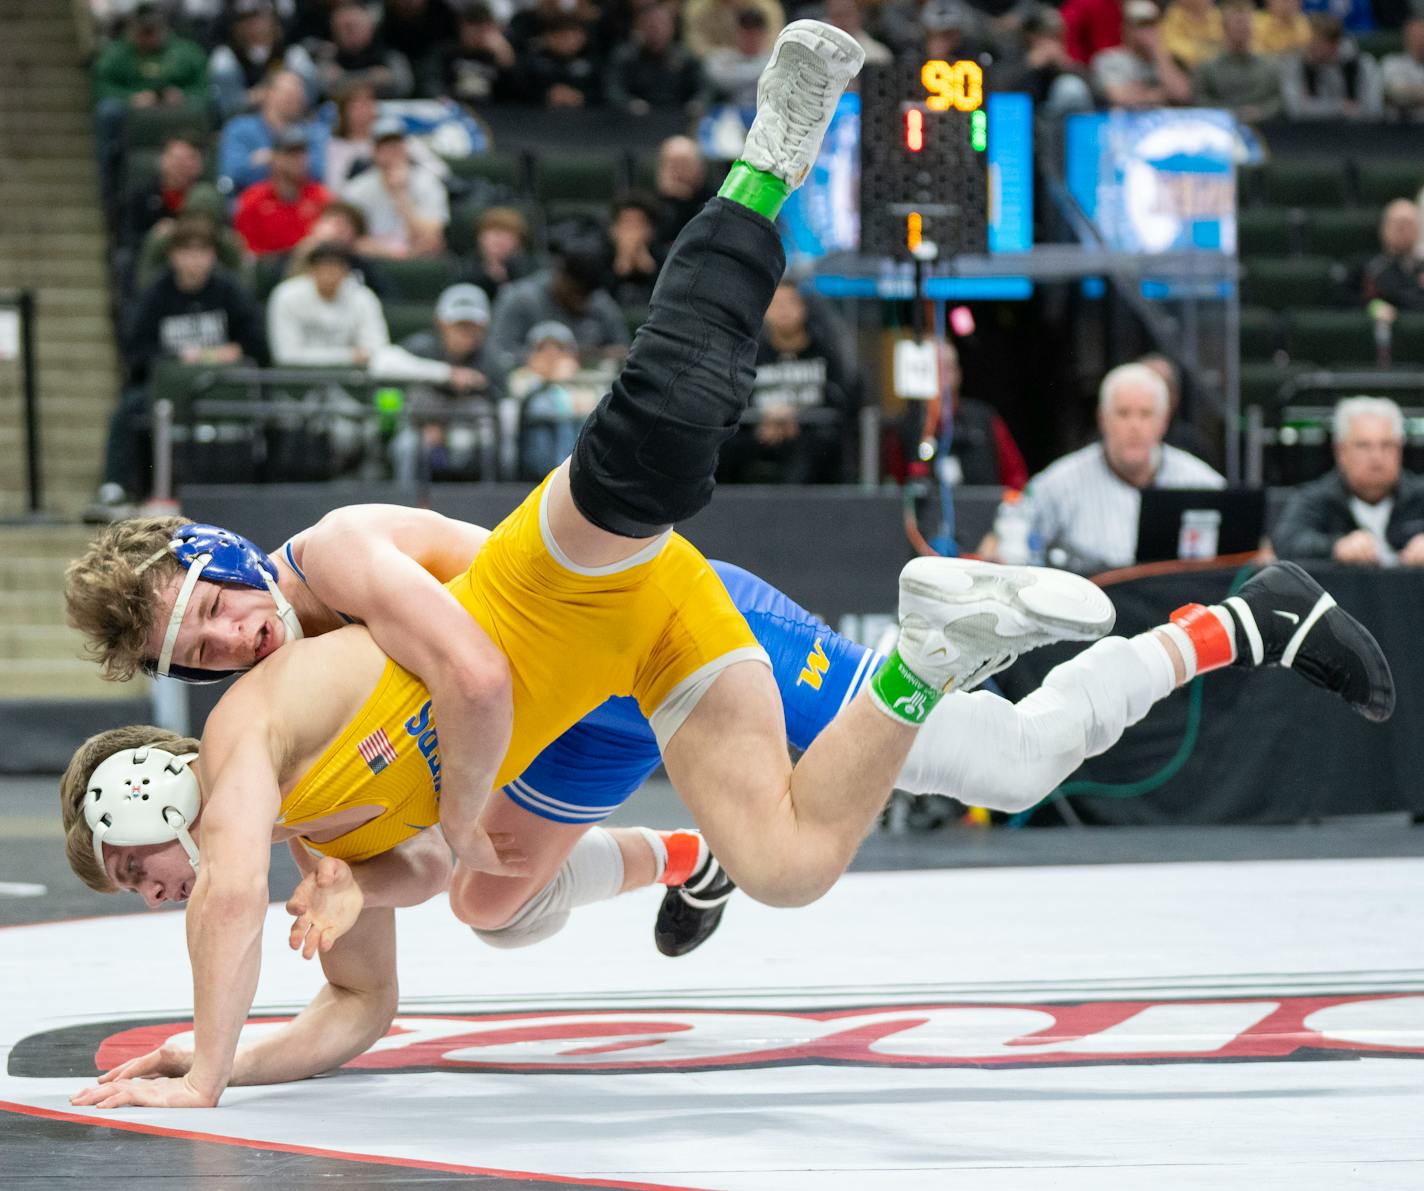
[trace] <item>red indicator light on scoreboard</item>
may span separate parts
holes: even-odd
[[[924,113],[922,109],[915,107],[905,109],[904,136],[905,145],[908,151],[915,153],[922,151],[924,144]]]

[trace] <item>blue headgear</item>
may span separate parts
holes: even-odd
[[[173,665],[171,658],[188,604],[200,577],[215,582],[237,584],[270,592],[289,640],[300,640],[303,635],[301,625],[290,603],[277,587],[277,566],[270,556],[247,538],[216,526],[207,524],[189,524],[176,530],[166,546],[137,569],[141,571],[166,553],[172,553],[186,569],[187,573],[174,605],[160,655],[156,662],[145,662],[143,668],[152,675],[173,677],[189,683],[212,683],[231,676],[235,670],[207,670]]]

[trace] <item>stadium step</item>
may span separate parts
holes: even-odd
[[[30,699],[121,700],[134,698],[136,693],[148,691],[148,680],[140,678],[128,683],[107,682],[101,678],[98,665],[80,658],[44,659],[0,659],[0,688],[8,699]]]

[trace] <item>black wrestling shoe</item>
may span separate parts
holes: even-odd
[[[1395,704],[1395,687],[1385,655],[1371,633],[1343,608],[1302,568],[1290,562],[1277,562],[1262,569],[1224,603],[1236,621],[1237,666],[1277,665],[1294,670],[1310,682],[1340,695],[1349,705],[1366,718],[1380,723],[1390,718]]]
[[[709,851],[703,863],[683,885],[668,888],[659,910],[654,932],[656,947],[664,956],[677,957],[693,951],[709,938],[719,926],[726,903],[737,887]]]

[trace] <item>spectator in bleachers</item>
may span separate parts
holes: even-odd
[[[854,37],[865,53],[865,64],[872,67],[886,65],[893,61],[894,53],[886,46],[866,32],[861,0],[826,0],[824,7],[824,20]]]
[[[657,204],[651,196],[631,193],[622,196],[613,204],[609,235],[613,248],[612,257],[604,286],[624,311],[644,309],[648,306],[661,264],[656,239]]]
[[[1308,17],[1312,36],[1301,54],[1284,60],[1283,87],[1286,114],[1294,119],[1378,119],[1383,113],[1383,88],[1378,64],[1371,55],[1359,51],[1352,40],[1345,38],[1341,22],[1334,16],[1317,13]]]
[[[1257,53],[1275,57],[1302,53],[1310,40],[1310,23],[1303,11],[1301,0],[1266,0],[1264,8],[1256,13],[1253,45]]]
[[[1380,226],[1381,253],[1368,262],[1364,275],[1364,297],[1375,317],[1391,321],[1396,310],[1424,311],[1424,261],[1419,257],[1420,221],[1419,209],[1413,201],[1401,198],[1393,201],[1383,209]],[[1380,310],[1376,303],[1388,304],[1388,311]]]
[[[122,36],[114,39],[100,52],[93,67],[94,91],[101,115],[107,111],[121,114],[129,108],[182,107],[202,108],[210,97],[205,53],[197,43],[172,33],[161,8],[155,3],[139,3],[131,11]]]
[[[1152,0],[1127,0],[1124,10],[1122,46],[1099,52],[1091,62],[1092,79],[1098,92],[1109,106],[1137,109],[1187,103],[1191,98],[1191,82],[1163,44],[1160,33],[1160,10]]]
[[[1030,480],[1024,494],[1034,537],[1043,544],[1048,564],[1089,574],[1134,563],[1142,489],[1149,488],[1222,488],[1226,480],[1203,461],[1163,442],[1168,422],[1169,395],[1160,374],[1139,363],[1120,365],[1105,376],[1100,387],[1098,416],[1101,439],[1061,458]],[[998,529],[980,545],[980,553],[998,561]]]
[[[153,367],[159,360],[175,360],[190,364],[233,364],[245,358],[262,364],[267,359],[267,346],[258,305],[232,274],[217,268],[213,237],[190,216],[183,217],[169,240],[168,267],[140,296],[122,343],[129,383],[110,421],[102,484],[87,518],[101,520],[128,514],[127,502],[145,498],[151,485],[151,434],[147,423],[151,399],[148,385]]]
[[[1065,46],[1071,58],[1086,67],[1098,53],[1122,45],[1123,9],[1122,0],[1065,0],[1060,10],[1064,22]]]
[[[414,83],[411,66],[404,55],[386,45],[378,36],[374,18],[370,10],[357,0],[343,0],[330,13],[331,41],[321,45],[316,54],[318,75],[324,95],[333,96],[358,79],[371,82],[380,98],[407,98],[413,93]]]
[[[473,399],[489,398],[493,391],[482,359],[490,318],[490,302],[481,288],[462,282],[444,289],[436,304],[434,329],[414,333],[401,341],[400,348],[419,359],[433,362],[449,370],[446,379],[437,382],[446,388],[421,395],[425,403],[436,403],[442,409],[474,409]],[[471,422],[433,420],[396,436],[390,447],[397,480],[415,480],[422,470],[434,477],[471,475],[481,441],[477,427]]]
[[[1222,19],[1227,48],[1222,54],[1198,67],[1192,80],[1195,101],[1204,106],[1230,108],[1239,120],[1249,124],[1275,118],[1280,115],[1283,105],[1280,69],[1274,60],[1253,53],[1254,20],[1255,10],[1251,0],[1222,0]]]
[[[189,134],[177,134],[166,139],[159,157],[157,175],[134,188],[127,196],[118,232],[120,240],[125,244],[138,245],[156,224],[172,220],[181,213],[192,187],[201,180],[204,170],[203,152],[195,138]]]
[[[965,395],[963,391],[963,375],[957,348],[947,339],[937,343],[941,419],[945,409],[952,411],[952,435],[950,445],[950,478],[954,484],[986,485],[1019,490],[1026,485],[1028,478],[1027,464],[1007,425],[991,404]],[[941,432],[939,437],[942,450],[945,435]]]
[[[727,481],[798,484],[847,482],[851,476],[849,446],[853,442],[859,398],[859,379],[846,368],[843,353],[810,318],[807,303],[793,279],[782,278],[767,311],[757,354],[757,368],[751,407],[756,419],[740,427],[721,450],[718,477]]]
[[[358,79],[341,91],[335,100],[336,119],[325,147],[325,171],[323,180],[328,189],[337,194],[350,181],[372,165],[375,153],[372,131],[380,117],[381,108],[374,85],[367,80]],[[413,160],[443,179],[448,173],[448,165],[419,137],[407,137],[406,146]]]
[[[333,34],[331,17],[336,7],[347,0],[304,0],[296,6],[295,15],[287,22],[291,41],[313,47],[323,42],[331,42]]]
[[[605,91],[608,103],[617,110],[638,116],[654,111],[664,112],[680,110],[692,113],[700,106],[703,90],[702,70],[698,60],[676,41],[676,11],[672,0],[648,0],[636,11],[631,39],[614,50],[607,65]]]
[[[708,184],[706,159],[697,144],[691,137],[675,136],[667,139],[660,146],[655,179],[655,188],[660,207],[657,240],[660,245],[669,246],[685,226],[712,196],[713,190]]]
[[[477,217],[473,261],[466,273],[467,279],[478,286],[493,300],[504,285],[530,275],[537,267],[529,252],[529,228],[527,219],[518,209],[500,206],[488,208]]]
[[[1027,92],[1031,97],[1038,112],[1051,117],[1093,109],[1094,99],[1083,69],[1071,58],[1066,45],[1064,23],[1059,11],[1046,4],[1038,4],[1029,10],[1022,23],[1025,51],[1020,59],[1007,63],[996,74],[996,86],[1005,90]]]
[[[977,35],[979,23],[974,12],[960,0],[929,0],[920,11],[922,41],[918,51],[924,58],[952,61],[959,59],[978,59],[985,51]]]
[[[1402,469],[1404,430],[1401,412],[1393,400],[1361,397],[1342,400],[1335,409],[1333,433],[1336,468],[1326,476],[1295,489],[1270,537],[1279,557],[1302,560],[1329,559],[1342,563],[1377,566],[1424,566],[1424,479]]]
[[[213,239],[218,267],[235,275],[240,275],[246,259],[245,243],[227,222],[227,203],[213,184],[200,181],[190,189],[183,211],[175,220],[160,221],[151,228],[140,246],[137,265],[137,282],[140,289],[149,286],[168,265],[171,239],[180,226],[198,227]]]
[[[347,183],[340,195],[363,212],[369,228],[359,247],[363,252],[376,257],[402,258],[437,254],[444,249],[444,232],[449,219],[448,196],[443,182],[431,170],[410,159],[404,123],[398,118],[384,117],[373,126],[374,166]]]
[[[544,19],[540,33],[529,47],[517,68],[527,101],[550,108],[580,108],[599,105],[602,101],[602,71],[589,24],[575,12],[555,12]]]
[[[389,294],[390,285],[379,263],[357,251],[356,246],[366,234],[367,227],[364,215],[361,210],[338,198],[328,204],[306,238],[293,249],[288,258],[285,274],[288,278],[306,272],[309,253],[320,243],[335,243],[350,250],[353,276],[384,301]]]
[[[329,242],[315,245],[306,256],[306,271],[279,284],[268,297],[267,324],[273,362],[279,365],[365,367],[380,350],[390,345],[389,333],[379,298],[353,275],[354,257],[349,247]]]
[[[1382,60],[1381,69],[1385,99],[1393,111],[1413,120],[1424,118],[1424,18],[1413,17],[1403,25],[1403,52],[1388,55]]]
[[[306,131],[300,128],[290,128],[279,137],[273,149],[270,178],[247,188],[238,198],[233,223],[251,253],[258,255],[288,252],[308,235],[332,197],[326,188],[309,175]]]
[[[1221,15],[1214,0],[1171,0],[1164,12],[1160,29],[1162,44],[1169,54],[1190,73],[1197,67],[1217,57],[1226,48]]]
[[[712,50],[702,62],[711,102],[747,108],[755,108],[757,82],[770,57],[771,38],[765,13],[756,8],[744,8],[737,15],[734,45]]]
[[[535,324],[525,336],[522,362],[508,374],[507,400],[501,404],[506,441],[517,442],[516,472],[519,479],[537,482],[571,453],[582,421],[606,392],[610,377],[606,371],[580,369],[579,343],[567,325],[555,319]]]
[[[306,86],[309,100],[315,101],[318,88],[316,66],[308,51],[302,46],[285,44],[280,23],[270,0],[234,0],[230,7],[230,24],[227,40],[214,49],[208,60],[208,71],[219,116],[225,120],[240,113],[260,108],[271,80],[279,70],[287,70],[299,76]]]
[[[1220,446],[1213,443],[1204,432],[1188,419],[1179,416],[1182,398],[1182,389],[1180,372],[1176,364],[1166,356],[1157,352],[1151,352],[1138,357],[1137,362],[1155,371],[1167,386],[1169,422],[1164,442],[1207,462],[1214,468],[1220,468]]]
[[[269,172],[273,146],[280,135],[292,127],[303,128],[307,134],[310,169],[317,178],[324,175],[327,132],[325,125],[309,119],[309,107],[305,87],[299,76],[284,69],[270,80],[260,111],[233,117],[224,124],[219,141],[219,171],[234,195],[266,178]]]
[[[601,285],[607,261],[607,245],[601,237],[569,238],[556,249],[553,268],[505,285],[494,302],[488,357],[497,383],[521,362],[531,328],[547,322],[561,323],[570,329],[580,352],[586,355],[623,356],[629,340],[625,317],[611,295]]]
[[[785,23],[784,10],[778,0],[687,0],[682,12],[683,41],[689,51],[698,59],[704,59],[715,50],[735,47],[737,42],[738,14],[749,7],[757,9],[765,15],[769,36],[773,41]]]
[[[484,291],[471,283],[463,282],[447,287],[440,295],[436,304],[433,329],[416,332],[402,340],[400,346],[416,357],[444,362],[454,370],[449,381],[455,388],[470,391],[489,390],[490,382],[484,357],[491,316],[490,302]]]
[[[456,37],[442,48],[434,62],[434,72],[425,89],[431,93],[447,95],[466,105],[475,105],[512,96],[516,88],[511,72],[515,70],[517,58],[515,50],[486,3],[467,3],[458,11]]]
[[[456,37],[456,15],[447,0],[385,0],[380,32],[385,43],[403,56],[413,70],[417,82],[429,77],[429,66],[441,47]],[[440,95],[444,92],[437,90],[427,94]]]

